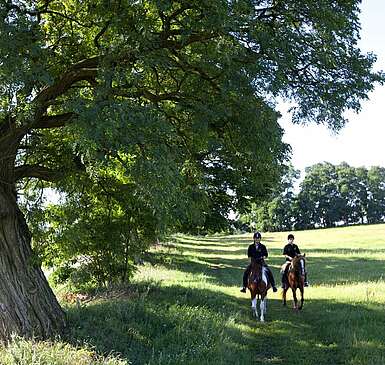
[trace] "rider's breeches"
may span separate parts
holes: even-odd
[[[275,288],[275,280],[272,272],[268,266],[265,266],[266,271],[267,269],[268,280],[273,288],[274,286]]]
[[[250,266],[249,264],[244,272],[243,277],[243,287],[246,288],[247,288],[248,284],[248,277],[250,273]]]
[[[286,282],[286,277],[288,269],[290,265],[290,262],[286,262],[282,265],[281,269],[280,274],[281,272],[281,280],[282,284],[285,284]]]

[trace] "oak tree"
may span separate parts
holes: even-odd
[[[278,180],[282,164],[288,156],[288,147],[283,142],[274,99],[279,96],[294,101],[293,120],[298,123],[309,121],[324,123],[337,131],[346,121],[342,113],[347,109],[359,110],[361,101],[373,87],[373,82],[382,81],[382,75],[371,71],[375,58],[372,54],[362,54],[356,45],[359,34],[359,0],[298,1],[276,0],[199,0],[193,1],[175,0],[1,0],[0,5],[0,320],[0,338],[7,338],[13,332],[25,335],[48,336],[65,328],[65,317],[32,253],[30,232],[18,205],[18,195],[27,181],[42,181],[70,194],[83,191],[82,177],[89,177],[97,181],[104,180],[103,170],[117,168],[121,185],[114,185],[114,194],[129,195],[149,207],[154,198],[154,216],[165,213],[177,216],[192,207],[215,219],[225,214],[229,208],[240,209],[250,200],[267,195]]]

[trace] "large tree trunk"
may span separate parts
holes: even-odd
[[[13,150],[0,148],[0,286],[0,340],[8,340],[12,332],[27,337],[35,336],[45,338],[55,333],[61,333],[65,327],[65,316],[42,271],[37,262],[33,257],[31,246],[31,236],[23,215],[18,208],[13,174],[15,160]],[[12,146],[8,142],[5,146]]]

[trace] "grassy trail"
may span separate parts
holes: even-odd
[[[250,296],[239,292],[243,271],[248,262],[246,251],[251,241],[251,234],[207,237],[175,236],[171,242],[153,248],[128,288],[102,295],[79,306],[62,303],[67,311],[70,327],[67,337],[48,342],[28,341],[16,338],[9,346],[0,345],[0,365],[97,365],[214,364],[357,365],[385,365],[385,281],[385,224],[379,225],[295,232],[296,242],[306,254],[311,287],[306,289],[304,310],[297,314],[291,309],[292,301],[285,309],[281,303],[280,293],[269,293],[267,321],[262,324],[250,316]],[[269,250],[269,263],[279,283],[279,268],[283,261],[281,252],[288,233],[266,234],[262,237]]]
[[[333,229],[297,232],[295,241],[307,255],[309,276],[312,286],[306,290],[304,310],[298,314],[291,309],[291,299],[287,308],[282,307],[280,293],[269,292],[267,322],[262,324],[251,318],[249,294],[239,293],[243,269],[247,264],[246,249],[251,240],[251,234],[232,236],[197,237],[177,236],[175,242],[154,248],[135,278],[133,288],[128,297],[115,300],[100,300],[80,309],[70,308],[69,313],[73,326],[72,338],[90,343],[98,351],[105,353],[114,351],[133,364],[293,364],[320,365],[325,364],[376,365],[385,364],[385,284],[383,278],[385,271],[385,225],[376,225]],[[269,249],[269,263],[279,283],[279,268],[283,260],[281,252],[287,233],[263,234],[263,241]]]

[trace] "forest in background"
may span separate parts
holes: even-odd
[[[300,172],[291,168],[281,181],[279,187],[272,195],[270,199],[258,204],[252,203],[250,212],[241,215],[236,226],[247,230],[254,229],[265,231],[276,231],[299,230],[318,228],[328,228],[343,225],[366,224],[372,224],[384,222],[385,218],[385,168],[377,166],[368,168],[362,167],[353,167],[345,163],[334,165],[325,161],[306,168],[304,178],[300,184],[297,192],[295,186]]]

